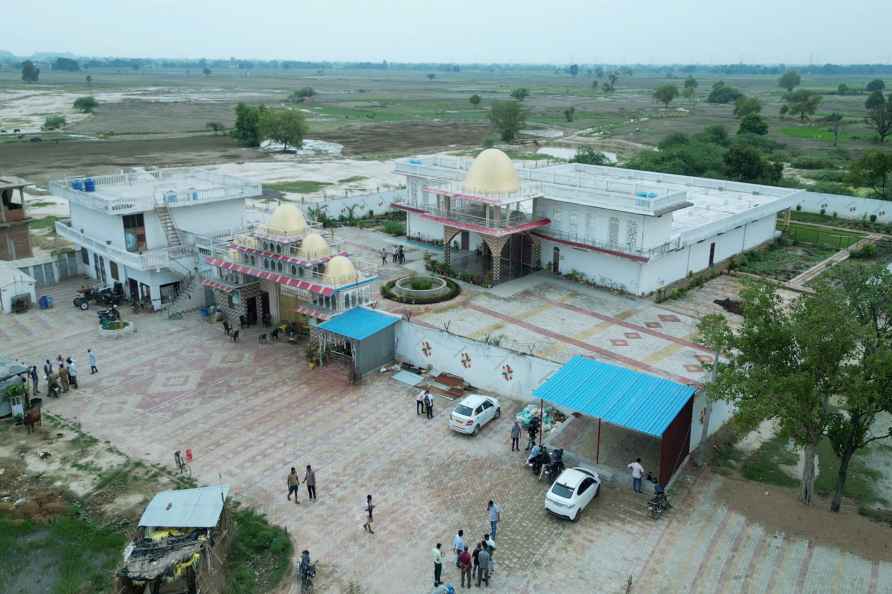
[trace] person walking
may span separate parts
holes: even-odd
[[[627,466],[631,471],[632,476],[633,492],[640,494],[642,494],[642,478],[644,475],[644,469],[641,463],[641,459],[639,456],[636,461],[629,464]]]
[[[67,360],[68,366],[69,380],[71,387],[78,390],[77,373],[77,367],[76,363],[73,359],[69,358]]]
[[[398,248],[398,263],[402,266],[405,262],[405,256],[404,249],[402,245],[401,244]]]
[[[59,374],[60,382],[62,389],[63,394],[69,391],[70,380],[68,371],[65,366],[63,362],[59,364]]]
[[[296,504],[299,504],[299,499],[298,497],[300,480],[295,467],[291,467],[291,471],[287,478],[288,492],[287,498],[290,502],[292,493],[294,494],[294,500]]]
[[[442,572],[443,554],[441,550],[441,543],[437,543],[432,551],[434,567],[434,588],[438,587],[442,582],[441,580]]]
[[[365,522],[363,525],[363,529],[371,534],[375,534],[372,528],[373,524],[373,512],[374,506],[372,502],[372,495],[368,493],[365,507],[364,505]]]
[[[479,554],[481,550],[482,546],[480,542],[477,542],[474,550],[471,555],[472,559],[472,575],[475,579],[479,573]]]
[[[419,392],[416,396],[416,415],[420,415],[425,414],[425,397],[427,390]]]
[[[304,482],[308,492],[308,498],[312,501],[316,501],[316,492],[315,488],[316,484],[315,479],[315,473],[309,464],[308,466],[307,464]]]
[[[501,508],[491,500],[489,500],[487,508],[491,530],[490,534],[493,540],[496,540],[497,525],[500,521]]]
[[[94,352],[90,349],[88,349],[88,362],[90,366],[90,373],[92,374],[99,373],[96,365],[96,356]]]
[[[53,375],[54,371],[53,372],[53,367],[49,360],[47,359],[44,364],[43,369],[45,376],[45,377],[48,381]]]
[[[511,451],[519,451],[519,438],[521,434],[522,429],[520,423],[515,419],[514,423],[511,429]]]
[[[32,382],[33,388],[33,395],[40,395],[39,386],[39,377],[38,372],[36,366],[31,366],[29,373]]]
[[[485,583],[488,588],[489,583],[489,575],[491,560],[490,554],[486,548],[481,548],[478,557],[477,588],[481,587],[481,582]]]
[[[433,419],[433,400],[432,395],[429,390],[426,390],[424,398],[425,400],[426,415],[428,419]]]
[[[396,264],[398,261],[398,251],[397,247],[394,247],[392,254],[392,263]]]
[[[382,265],[386,265],[387,263],[387,252],[386,248],[382,248],[381,251]]]
[[[461,554],[466,548],[463,536],[463,530],[458,530],[457,534],[453,537],[452,549],[456,555],[456,567],[460,567],[459,558]]]
[[[472,556],[467,545],[465,545],[458,558],[458,564],[461,575],[461,587],[465,587],[465,578],[467,578],[467,587],[472,587]]]

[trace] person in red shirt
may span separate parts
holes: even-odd
[[[471,579],[472,581],[472,557],[466,544],[463,551],[459,555],[458,560],[461,573],[461,587],[465,587],[465,579],[467,576],[467,587],[472,587]]]

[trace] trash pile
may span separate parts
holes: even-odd
[[[543,433],[547,433],[553,428],[565,420],[566,416],[558,410],[549,406],[545,406],[542,412],[540,406],[534,403],[526,405],[515,417],[524,429],[528,428],[530,421],[535,417],[539,418],[540,412],[543,413],[540,425]]]

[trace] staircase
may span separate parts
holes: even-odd
[[[199,277],[197,274],[189,273],[186,277],[180,281],[180,289],[175,298],[165,305],[164,311],[167,313],[169,319],[178,319],[185,313],[197,310],[202,306],[191,306],[190,303],[193,292],[201,287],[197,286]],[[181,307],[177,307],[178,303]]]
[[[166,205],[162,204],[158,204],[155,209],[166,235],[168,248],[182,247],[182,242],[176,226],[173,220],[170,212]]]

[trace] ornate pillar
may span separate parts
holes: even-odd
[[[443,235],[444,247],[444,262],[451,267],[451,240],[462,230],[450,226],[444,225],[443,229],[444,237]]]
[[[532,242],[532,259],[531,266],[536,269],[541,268],[541,240],[537,235],[529,234]]]
[[[497,237],[483,235],[482,238],[489,248],[492,255],[492,268],[491,272],[493,285],[497,284],[502,279],[501,260],[501,252],[505,245],[509,240],[511,236]]]

